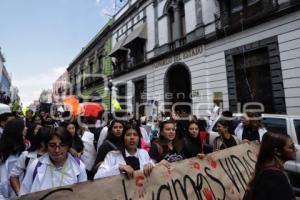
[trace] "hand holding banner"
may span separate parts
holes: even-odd
[[[145,177],[141,171],[136,171],[133,179],[129,180],[123,175],[120,175],[69,186],[70,190],[63,190],[52,193],[47,198],[47,200],[61,200],[65,199],[80,200],[107,200],[153,200],[190,199],[194,200],[197,199],[212,200],[221,199],[230,200],[228,199],[237,200],[242,199],[245,190],[253,172],[255,167],[259,145],[254,143],[240,145],[227,149],[209,154],[203,159],[193,158],[173,163],[171,163],[171,170],[159,164],[155,167],[149,177]],[[23,200],[38,199],[52,191],[48,190],[19,198]]]

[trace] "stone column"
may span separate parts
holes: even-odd
[[[153,0],[154,17],[155,31],[155,46],[156,48],[159,44],[159,37],[158,22],[158,4],[157,0]]]
[[[196,26],[198,27],[203,25],[203,21],[202,10],[202,0],[195,0],[195,4],[196,16],[196,20],[197,24]]]
[[[180,32],[180,9],[178,5],[175,5],[173,6],[174,10],[173,8],[174,14],[174,29],[173,34],[174,38],[172,39],[176,40],[180,38],[181,37]]]

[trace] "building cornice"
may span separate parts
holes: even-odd
[[[130,69],[128,69],[125,73],[121,73],[113,76],[114,77],[119,77],[126,74],[136,70],[150,65],[166,57],[180,53],[182,51],[201,45],[209,44],[210,43],[240,32],[241,28],[234,26],[226,27],[226,32],[218,30],[209,34],[203,35],[197,38],[195,34],[196,29],[188,34],[187,33],[186,38],[190,37],[194,39],[179,47],[173,50],[165,51],[160,54],[156,56],[152,57],[146,61],[135,66]],[[300,3],[295,3],[292,7],[287,4],[282,5],[280,9],[275,12],[271,13],[267,16],[265,16],[261,19],[244,25],[244,30],[248,29],[267,22],[292,13],[300,10]],[[149,52],[154,51],[159,48],[169,48],[169,43],[168,43],[155,48]],[[203,28],[208,25],[207,23]]]
[[[107,22],[107,23],[91,40],[82,50],[76,57],[72,60],[67,69],[67,71],[70,71],[84,56],[88,54],[91,49],[95,47],[98,43],[100,41],[112,30],[111,28],[112,20],[111,20]]]

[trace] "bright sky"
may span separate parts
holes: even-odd
[[[114,6],[115,0],[0,0],[0,46],[6,59],[5,65],[9,73],[12,73],[12,81],[13,85],[18,87],[21,100],[24,105],[28,105],[39,98],[40,93],[44,89],[52,89],[52,84],[64,71],[69,64],[81,50],[97,33],[108,20],[110,15],[114,14]],[[118,2],[117,6],[122,6]]]

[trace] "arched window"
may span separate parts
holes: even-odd
[[[186,31],[185,20],[185,15],[184,4],[183,2],[179,2],[178,5],[179,12],[180,16],[180,37],[186,36],[185,35]]]
[[[168,15],[169,31],[169,35],[170,41],[173,41],[175,39],[174,34],[176,30],[175,29],[175,24],[174,11],[173,7],[170,7],[168,10]]]
[[[176,2],[178,1],[171,1],[167,4],[166,9],[166,11],[168,18],[169,39],[170,42],[178,39],[186,35],[185,16],[184,4],[182,1]]]

